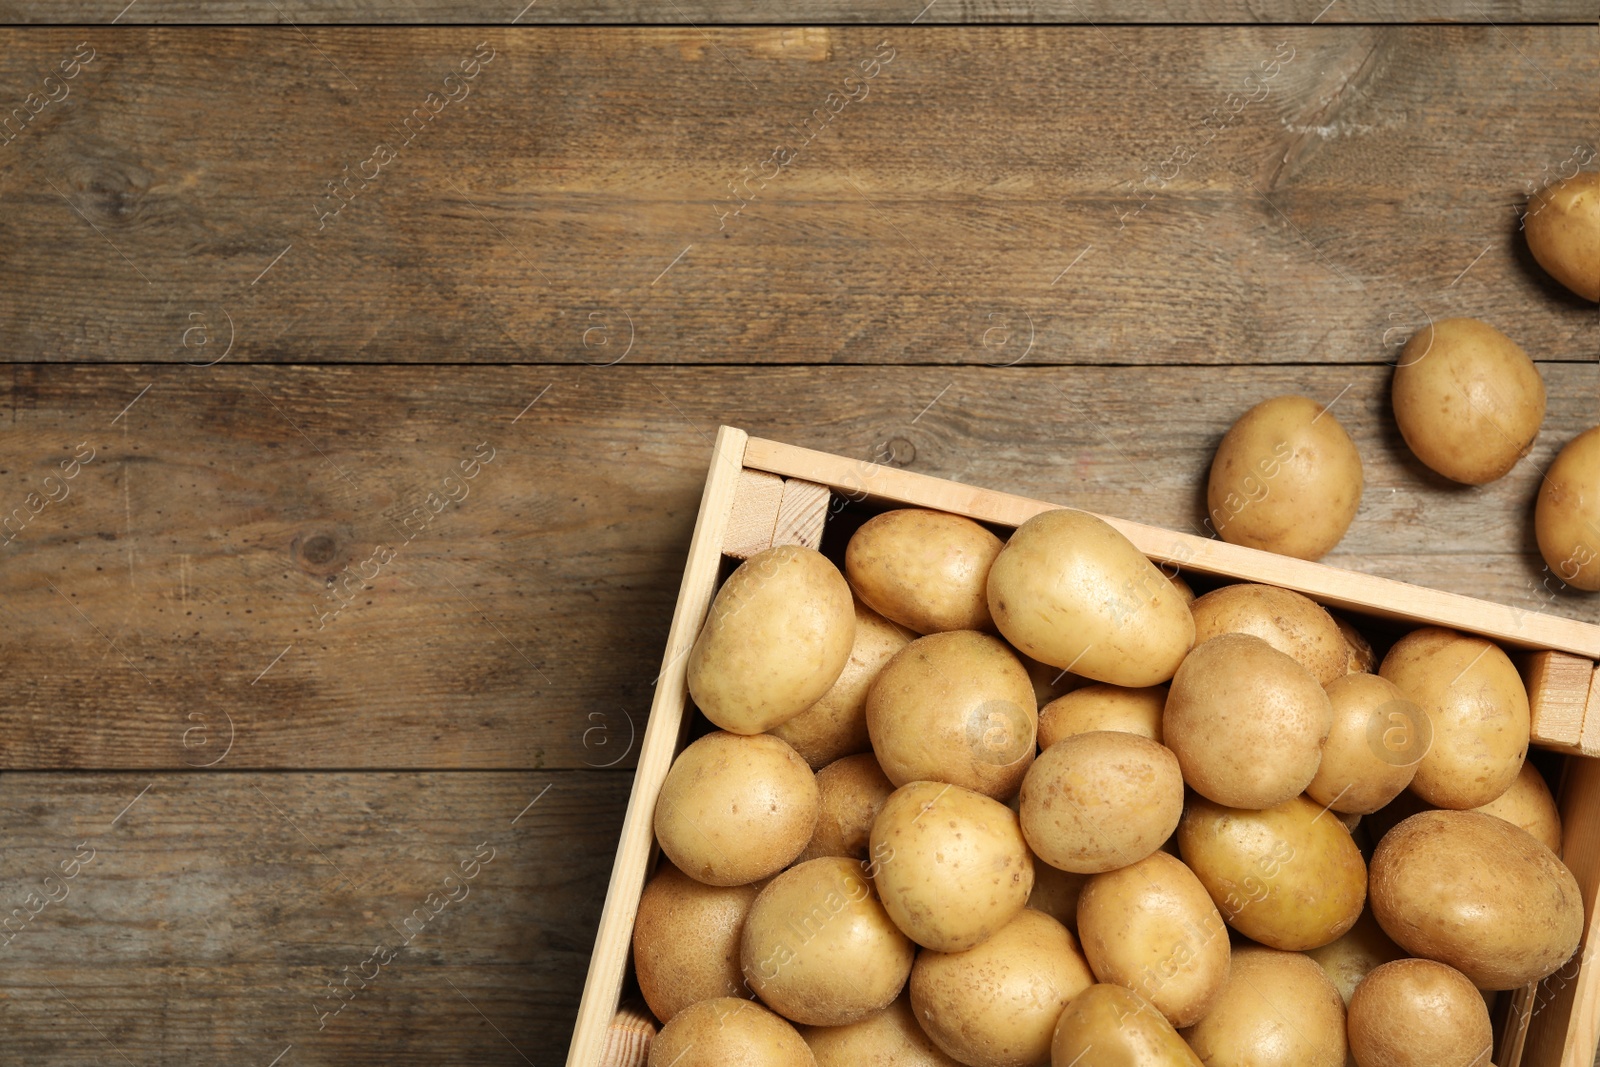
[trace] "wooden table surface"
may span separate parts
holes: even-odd
[[[760,435],[1187,530],[1204,519],[1203,478],[1219,436],[1253,402],[1290,391],[1328,402],[1362,449],[1367,482],[1358,520],[1329,563],[1600,622],[1600,598],[1567,592],[1542,568],[1530,526],[1539,474],[1566,440],[1600,420],[1600,315],[1544,277],[1521,244],[1518,210],[1530,189],[1593,158],[1600,139],[1600,14],[1594,0],[1402,4],[1394,25],[1391,5],[1313,2],[971,3],[889,4],[814,3],[804,26],[722,25],[773,18],[746,0],[505,4],[108,3],[72,14],[42,0],[0,2],[0,141],[0,494],[0,778],[0,1063],[549,1065],[564,1056],[715,427],[733,423]],[[1550,409],[1533,454],[1498,484],[1456,488],[1409,456],[1388,413],[1389,362],[1417,326],[1453,314],[1486,318],[1521,342],[1545,375]],[[376,17],[479,23],[453,26],[326,26]],[[541,26],[580,19],[665,25]],[[1130,18],[1211,26],[1107,25]]]

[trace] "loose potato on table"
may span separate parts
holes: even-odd
[[[1407,952],[1455,966],[1482,990],[1512,989],[1540,979],[1556,971],[1576,950],[1584,925],[1583,900],[1574,876],[1555,855],[1526,832],[1496,817],[1469,811],[1434,810],[1410,817],[1386,834],[1375,851],[1371,866],[1371,909],[1386,933]]]
[[[894,789],[894,785],[885,777],[874,756],[868,752],[838,760],[816,772],[816,781],[819,794],[819,815],[813,836],[797,862],[825,856],[839,856],[865,860],[868,855],[871,826],[882,806]]]
[[[1430,721],[1422,710],[1387,679],[1371,674],[1346,674],[1325,687],[1334,715],[1333,726],[1324,745],[1320,766],[1305,792],[1311,799],[1339,813],[1369,814],[1384,808],[1411,783],[1432,738]]]
[[[657,1035],[649,1049],[648,1067],[816,1067],[814,1058],[793,1025],[753,1001],[730,998],[718,998],[699,1002],[680,1011]]]
[[[882,770],[898,786],[914,781],[945,781],[1001,799],[1012,795],[1034,758],[1037,719],[1032,686],[1016,655],[998,638],[973,631],[953,631],[921,637],[902,648],[883,668],[869,690],[866,708],[868,731]]]
[[[1535,532],[1542,556],[1557,579],[1580,590],[1600,592],[1600,425],[1584,432],[1567,444],[1547,471],[1541,483],[1535,514]]]
[[[820,797],[812,771],[786,743],[768,735],[746,736],[717,731],[699,739],[678,755],[663,783],[654,814],[654,831],[663,851],[684,874],[711,885],[738,885],[756,881],[782,870],[802,852],[816,830]]]
[[[641,895],[633,936],[635,974],[645,1001],[658,1020],[666,1022],[689,1004],[716,997],[737,997],[744,993],[739,961],[739,946],[744,920],[759,890],[753,885],[723,887],[704,885],[664,861]]]
[[[1038,732],[1040,749],[1047,749],[1057,741],[1075,734],[1104,730],[1134,733],[1160,743],[1162,739],[1162,717],[1168,692],[1167,686],[1129,688],[1098,683],[1079,688],[1050,702],[1040,712]]]
[[[993,627],[986,596],[987,572],[1003,546],[999,538],[971,519],[942,512],[914,508],[889,511],[869,519],[851,537],[845,555],[845,574],[861,599],[881,615],[921,635],[956,630],[983,630]]]
[[[1077,994],[1066,1007],[1058,1021],[1051,1048],[1051,1067],[1083,1067],[1102,1063],[1119,1067],[1202,1067],[1202,1062],[1172,1026],[1148,1001],[1121,985],[1095,984]]]
[[[899,625],[891,623],[857,601],[854,605],[855,631],[850,655],[839,677],[822,697],[795,716],[768,731],[786,741],[815,770],[850,754],[868,752],[870,744],[865,707],[870,686],[888,660],[914,637]]]
[[[1305,559],[1317,560],[1339,543],[1358,511],[1364,485],[1360,454],[1341,424],[1318,403],[1302,396],[1280,396],[1256,404],[1231,427],[1218,446],[1211,466],[1207,490],[1207,505],[1211,526],[1224,541]]]
[[[918,1024],[908,995],[903,995],[887,1008],[858,1022],[838,1027],[803,1027],[800,1032],[816,1060],[817,1067],[962,1067],[939,1049]]]
[[[1190,607],[1195,620],[1197,646],[1222,633],[1242,633],[1257,637],[1300,663],[1322,686],[1350,672],[1351,648],[1333,617],[1320,605],[1297,592],[1266,585],[1242,583],[1222,587],[1198,598]]]
[[[1422,327],[1404,346],[1394,373],[1392,396],[1395,417],[1405,442],[1421,462],[1444,477],[1466,484],[1483,484],[1501,478],[1533,447],[1546,411],[1546,390],[1538,369],[1521,347],[1490,324],[1469,318],[1451,318]]]
[[[1531,762],[1525,762],[1512,786],[1494,800],[1473,810],[1498,817],[1528,832],[1559,857],[1562,851],[1562,827],[1560,813],[1550,789],[1543,776]]]
[[[1529,742],[1530,714],[1526,689],[1515,667],[1500,648],[1485,639],[1431,626],[1405,635],[1385,656],[1379,672],[1426,713],[1433,738],[1421,759],[1410,787],[1421,798],[1438,807],[1468,810],[1490,802],[1510,788],[1521,768]]]
[[[1600,172],[1588,171],[1560,180],[1541,190],[1530,199],[1524,223],[1529,248],[1537,262],[1555,279],[1574,293],[1590,301],[1600,301]]]
[[[1348,1005],[1347,1036],[1357,1067],[1440,1067],[1444,1065],[1486,1067],[1492,1053],[1493,1027],[1482,995],[1462,973],[1440,962],[1411,958],[1385,963],[1371,971],[1356,989]]]
[[[1208,1016],[1182,1034],[1202,1062],[1217,1067],[1345,1067],[1347,1047],[1344,1006],[1338,992],[1320,968],[1304,954],[1243,945],[1233,953],[1229,981]]]
[[[885,803],[872,827],[871,845],[877,894],[896,925],[915,942],[936,951],[959,951],[981,943],[1010,921],[1023,907],[1033,887],[1033,862],[1015,815],[1008,807],[986,796],[954,785],[917,781],[897,789]]]
[[[835,683],[849,659],[854,639],[855,614],[849,586],[833,564],[816,550],[786,544],[761,551],[736,568],[718,592],[687,662],[687,685],[696,705],[712,723],[733,733],[758,734],[795,717],[822,697]]]
[[[1043,512],[1018,527],[991,566],[987,586],[989,607],[1000,633],[1024,655],[1097,681],[1132,687],[1152,686],[1169,680],[1193,642],[1194,624],[1187,605],[1170,580],[1106,521],[1082,512],[1060,509]]]

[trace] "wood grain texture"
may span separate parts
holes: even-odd
[[[915,27],[893,29],[263,28],[0,31],[0,89],[16,104],[84,40],[97,56],[0,154],[0,359],[205,362],[222,355],[255,361],[669,363],[1209,364],[1384,361],[1428,319],[1468,313],[1501,325],[1538,359],[1583,361],[1600,352],[1600,319],[1534,265],[1518,234],[1518,206],[1531,188],[1592,158],[1600,139],[1600,26],[1216,27],[1173,32],[1139,27]],[[400,127],[482,43],[494,57],[413,135]]]
[[[1530,654],[1522,673],[1530,702],[1530,734],[1534,740],[1544,745],[1562,747],[1575,752],[1581,751],[1590,684],[1595,670],[1594,662],[1586,658],[1547,651]],[[1600,755],[1600,751],[1590,751],[1587,755]]]
[[[1544,364],[1550,410],[1532,455],[1497,484],[1468,489],[1447,484],[1408,454],[1387,411],[1387,370],[1373,367],[1145,368],[506,368],[232,367],[17,367],[0,383],[0,516],[23,506],[82,441],[97,449],[60,503],[48,503],[1,551],[0,758],[7,767],[330,767],[627,767],[636,754],[717,424],[736,423],[766,437],[1179,530],[1204,531],[1204,477],[1215,446],[1235,417],[1266,396],[1295,392],[1329,402],[1365,457],[1363,508],[1329,564],[1597,623],[1600,598],[1563,589],[1538,556],[1529,517],[1542,470],[1565,442],[1595,421],[1600,366]],[[452,504],[444,478],[486,442],[495,454]],[[796,405],[798,396],[849,397],[849,404]]]
[[[797,478],[789,478],[784,481],[782,498],[773,534],[773,544],[794,544],[812,548],[820,548],[831,501],[831,494],[827,486]]]
[[[746,559],[772,545],[784,491],[784,481],[780,476],[741,469],[736,485],[726,535],[723,540],[723,553],[737,559]]]
[[[463,1065],[547,1063],[568,1038],[631,775],[585,772],[477,774],[0,774],[0,904],[12,918],[0,935],[0,1025],[6,1062],[73,1067],[87,1063],[266,1064],[292,1045],[279,1065]],[[27,920],[30,893],[60,897]],[[327,990],[353,974],[348,991],[337,999]]]

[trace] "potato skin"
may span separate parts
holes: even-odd
[[[1442,1064],[1486,1067],[1492,1054],[1493,1030],[1485,1000],[1464,974],[1444,964],[1424,959],[1400,959],[1380,965],[1369,973],[1355,990],[1348,1007],[1347,1036],[1357,1067],[1438,1067]]]
[[[1321,969],[1304,954],[1243,945],[1234,951],[1229,982],[1211,1012],[1197,1024],[1182,1033],[1203,1063],[1255,1067],[1344,1067],[1347,1052],[1344,1005],[1338,993]]]
[[[1468,811],[1430,810],[1407,818],[1384,836],[1374,853],[1371,868],[1371,907],[1383,930],[1407,952],[1454,966],[1481,989],[1511,989],[1540,979],[1557,970],[1577,948],[1584,924],[1583,901],[1575,878],[1554,854],[1525,831],[1493,816]]]
[[[664,861],[641,895],[633,936],[634,968],[641,992],[652,1013],[663,1022],[697,1001],[718,997],[738,997],[744,992],[739,962],[739,944],[744,920],[759,890],[753,885],[714,888],[690,878]]]
[[[1079,873],[1101,873],[1132,864],[1158,850],[1176,827],[1183,808],[1183,781],[1177,758],[1163,746],[1132,733],[1097,731],[1067,737],[1042,753],[1023,781],[1020,796],[1020,825],[1030,847],[1041,860],[1063,870]]]
[[[1556,578],[1578,589],[1591,592],[1600,591],[1600,425],[1582,433],[1567,444],[1550,467],[1541,483],[1535,511],[1535,531],[1541,553]]]
[[[908,996],[904,995],[883,1011],[855,1023],[837,1027],[803,1027],[800,1031],[816,1060],[817,1067],[962,1067],[959,1063],[944,1054],[925,1033],[917,1021]]]
[[[728,997],[697,1002],[681,1011],[658,1033],[649,1049],[648,1067],[817,1067],[814,1059],[799,1033],[787,1021],[753,1001]]]
[[[715,597],[705,623],[690,652],[687,667],[688,686],[695,703],[712,723],[729,732],[759,734],[796,716],[817,701],[833,686],[849,659],[854,637],[854,611],[849,586],[833,564],[815,550],[791,544],[760,551],[735,569]]]
[[[1360,917],[1367,893],[1367,871],[1359,850],[1338,819],[1301,795],[1265,810],[1228,809],[1198,796],[1192,798],[1177,831],[1181,857],[1204,886],[1230,926],[1257,942],[1282,950],[1306,950],[1329,944],[1350,929]]]
[[[1172,682],[1164,712],[1163,729],[1165,743],[1176,754],[1186,782],[1203,796],[1230,807],[1267,808],[1300,794],[1314,778],[1334,719],[1331,702],[1320,684],[1300,663],[1252,635],[1225,632],[1196,647],[1182,664]]]
[[[1590,301],[1600,301],[1600,172],[1588,171],[1554,182],[1531,197],[1524,223],[1529,248],[1536,260],[1555,279],[1574,293]]]
[[[1135,733],[1161,744],[1162,738],[1162,717],[1168,691],[1166,686],[1131,688],[1095,683],[1075,690],[1050,702],[1040,712],[1038,738],[1041,749],[1047,749],[1057,741],[1078,733],[1107,730]]]
[[[1430,626],[1407,634],[1385,656],[1379,672],[1427,714],[1432,734],[1431,744],[1418,765],[1410,789],[1429,803],[1443,808],[1470,809],[1489,803],[1512,786],[1524,761],[1529,741],[1530,715],[1526,690],[1516,669],[1502,649],[1484,639]]]
[[[1498,798],[1473,810],[1498,817],[1526,831],[1560,858],[1562,852],[1562,826],[1560,813],[1549,787],[1539,770],[1530,762],[1525,762],[1516,780],[1510,788]]]
[[[921,635],[954,630],[984,630],[993,628],[986,596],[987,574],[1003,543],[985,527],[965,517],[925,509],[911,508],[888,511],[866,521],[850,539],[845,554],[845,574],[861,599],[881,615]]]
[[[796,859],[797,863],[824,856],[838,856],[864,860],[868,857],[871,826],[882,806],[895,787],[884,775],[873,754],[863,753],[838,760],[816,772],[816,781],[819,793],[819,815],[814,833],[804,852]]]
[[[1297,592],[1266,585],[1243,583],[1221,587],[1197,599],[1190,607],[1196,623],[1196,647],[1220,633],[1242,633],[1255,636],[1299,662],[1323,686],[1349,672],[1352,650],[1335,620],[1322,606]]]
[[[1152,686],[1169,680],[1193,643],[1194,623],[1186,603],[1172,582],[1122,535],[1103,520],[1083,512],[1061,509],[1041,513],[1017,528],[991,567],[987,584],[988,603],[999,632],[1026,656],[1098,681],[1130,687]]]
[[[664,780],[654,815],[654,830],[664,853],[684,874],[711,885],[731,886],[751,883],[780,871],[803,851],[815,831],[819,808],[819,795],[812,771],[787,744],[769,735],[747,736],[718,731],[696,740],[679,754]]]
[[[1388,680],[1377,675],[1356,673],[1342,676],[1325,686],[1334,715],[1334,724],[1325,743],[1316,776],[1306,788],[1306,796],[1338,813],[1369,814],[1386,806],[1411,783],[1431,737],[1431,728],[1424,712]]]
[[[1088,1063],[1115,1065],[1119,1067],[1203,1067],[1202,1062],[1160,1013],[1137,993],[1118,985],[1100,983],[1083,990],[1069,1002],[1058,1022],[1051,1048],[1051,1067],[1080,1067]],[[1098,1059],[1087,1059],[1092,1049],[1098,1052]]]
[[[1422,327],[1403,347],[1394,375],[1392,393],[1393,410],[1404,440],[1420,461],[1444,477],[1466,484],[1483,484],[1500,478],[1528,453],[1540,429],[1546,408],[1546,388],[1537,368],[1521,347],[1490,324],[1471,318],[1451,318]]]
[[[1384,933],[1369,909],[1364,911],[1354,926],[1342,936],[1329,944],[1307,951],[1307,955],[1321,966],[1348,1006],[1354,991],[1367,974],[1380,965],[1404,957],[1405,953]]]
[[[1341,540],[1358,511],[1364,484],[1360,457],[1355,445],[1337,419],[1312,399],[1293,395],[1270,398],[1249,409],[1225,434],[1213,459],[1208,480],[1207,502],[1210,525],[1224,541],[1309,560],[1320,559]]]

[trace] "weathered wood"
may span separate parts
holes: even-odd
[[[1533,265],[1518,235],[1517,206],[1533,186],[1592,157],[1600,138],[1600,27],[1483,27],[937,28],[748,28],[82,29],[0,33],[0,84],[19,101],[84,40],[98,55],[0,154],[0,359],[212,361],[319,361],[1039,363],[1249,363],[1383,361],[1427,319],[1470,313],[1501,325],[1541,360],[1592,360],[1600,345],[1600,319]],[[482,42],[495,56],[414,139],[396,130]],[[380,143],[399,154],[380,168]]]
[[[283,1065],[502,1064],[544,1063],[570,1032],[631,775],[619,773],[422,774],[0,774],[0,908],[11,920],[0,932],[0,1025],[6,1062],[72,1067],[87,1063],[266,1064],[292,1044]],[[37,907],[29,893],[60,898],[24,921]],[[347,990],[336,1000],[327,987],[356,974]]]

